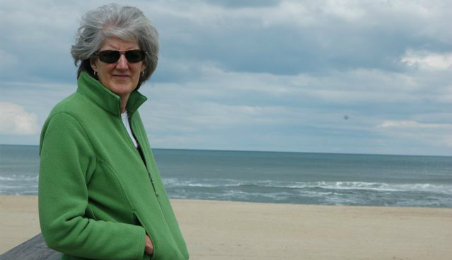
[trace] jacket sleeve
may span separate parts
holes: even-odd
[[[63,113],[57,113],[47,120],[41,134],[40,154],[41,160],[39,178],[39,214],[42,233],[46,243],[51,248],[62,253],[75,256],[98,259],[140,259],[144,258],[145,238],[145,232],[144,227],[122,223],[117,223],[91,219],[85,217],[85,213],[88,203],[88,194],[87,183],[96,166],[96,158],[92,146],[79,122],[73,116]]]

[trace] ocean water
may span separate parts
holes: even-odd
[[[432,207],[452,208],[452,157],[336,154],[268,152],[154,149],[154,154],[169,196],[178,199],[195,199],[304,204],[331,205],[387,206]],[[37,146],[0,145],[0,194],[36,195],[38,186],[39,159]]]

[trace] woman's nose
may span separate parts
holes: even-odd
[[[116,67],[119,69],[127,69],[128,67],[128,62],[125,56],[125,54],[121,54]]]

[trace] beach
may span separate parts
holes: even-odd
[[[189,248],[191,259],[199,260],[254,259],[361,259],[422,260],[420,259],[450,260],[452,255],[450,244],[452,240],[452,208],[375,207],[353,206],[324,206],[310,205],[233,202],[202,200],[172,200],[173,206]],[[3,253],[40,233],[38,215],[37,196],[25,196],[2,195],[0,199],[0,253]]]

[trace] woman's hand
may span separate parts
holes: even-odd
[[[147,234],[145,239],[146,241],[145,249],[145,253],[149,255],[153,255],[154,251],[154,247],[152,242],[149,236]]]

